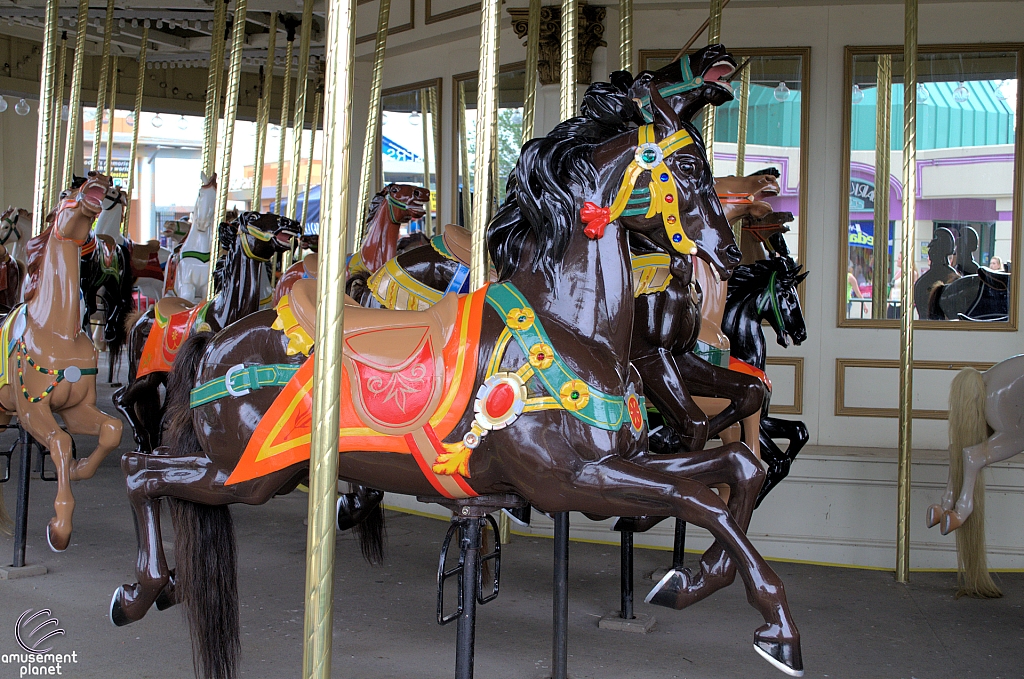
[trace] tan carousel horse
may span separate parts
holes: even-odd
[[[24,289],[25,302],[5,317],[0,332],[0,343],[11,350],[0,355],[0,408],[6,421],[16,415],[21,426],[37,441],[49,450],[57,472],[56,516],[47,524],[47,540],[53,551],[64,551],[70,542],[74,501],[70,482],[91,478],[104,458],[121,443],[122,422],[96,408],[96,379],[98,354],[89,336],[82,331],[80,299],[80,248],[87,239],[110,182],[107,176],[91,173],[85,183],[59,205],[53,224],[28,243],[28,276]],[[72,440],[69,433],[98,436],[98,446],[88,457],[72,460]],[[53,413],[59,413],[67,429],[67,433],[57,422]]]

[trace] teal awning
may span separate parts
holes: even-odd
[[[748,100],[748,116],[747,143],[767,146],[800,147],[800,134],[801,92],[790,83],[789,98],[781,103],[776,99],[773,87],[751,84]],[[717,109],[715,140],[723,142],[738,142],[738,117],[739,111],[737,90],[737,98]]]

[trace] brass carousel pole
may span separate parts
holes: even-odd
[[[227,0],[214,0],[214,24],[211,36],[211,48],[205,105],[204,124],[204,139],[202,157],[202,169],[208,177],[212,176],[216,169],[218,119],[220,114],[221,74],[224,68],[224,37],[226,22]],[[224,180],[219,177],[218,186]],[[216,234],[216,223],[213,233]],[[216,261],[216,253],[212,258]],[[211,271],[215,268],[211,265]]]
[[[918,0],[905,0],[904,89],[903,209],[902,216],[901,252],[903,257],[900,294],[901,306],[899,415],[897,550],[896,559],[896,580],[906,584],[909,580],[911,483],[913,373],[913,335],[914,331],[913,306],[913,251],[915,231],[916,193],[916,102],[918,34]]]
[[[705,106],[703,113],[702,135],[705,143],[706,154],[709,165],[713,171],[714,167],[713,148],[714,143],[716,110],[714,106]],[[708,24],[708,45],[719,44],[721,37],[721,24],[723,5],[722,0],[710,0],[710,14]]]
[[[62,110],[65,74],[66,76],[67,31],[63,31],[58,47],[58,62],[53,90],[52,119],[52,145],[53,153],[48,161],[50,176],[49,184],[50,188],[49,201],[51,206],[55,206],[59,195],[64,187],[60,184],[63,174],[59,160],[54,160],[59,157],[58,150],[62,141]]]
[[[470,177],[470,171],[468,159],[468,147],[467,114],[465,79],[458,83],[459,91],[459,140],[460,162],[462,181],[461,201],[463,216],[463,227],[472,230],[472,195]]]
[[[430,160],[432,156],[430,146],[431,131],[428,127],[428,115],[432,117],[429,104],[429,91],[426,87],[419,90],[419,99],[421,111],[421,122],[423,146],[424,187],[431,192],[431,173]],[[432,236],[432,219],[430,202],[429,199],[424,218],[423,231],[428,236]]]
[[[577,34],[578,0],[562,0],[561,11],[561,54],[560,75],[561,79],[560,96],[560,117],[563,122],[576,114],[577,104]]]
[[[281,204],[283,188],[287,130],[289,125],[289,120],[288,116],[291,91],[291,74],[293,57],[294,37],[294,27],[287,26],[287,41],[285,59],[284,81],[283,85],[281,115],[279,129],[278,161],[275,197],[275,210],[279,215],[284,216]]]
[[[633,0],[619,0],[620,56],[620,70],[633,73],[633,60],[632,56],[633,44],[633,32],[632,28],[633,8]]]
[[[369,93],[369,106],[366,133],[362,153],[362,161],[356,217],[357,225],[355,243],[360,245],[365,235],[365,223],[366,215],[374,190],[374,175],[376,142],[381,119],[381,97],[382,79],[390,12],[390,0],[380,0],[374,57],[374,62]]]
[[[312,170],[317,128],[319,123],[319,114],[322,102],[322,92],[320,87],[318,86],[315,92],[313,105],[311,133],[308,158],[305,179],[305,185],[304,198],[302,206],[302,210],[298,220],[304,232],[305,228],[305,224],[309,214],[309,204],[312,176]]]
[[[484,0],[482,7],[478,81],[474,183],[473,220],[470,282],[473,290],[478,289],[488,283],[488,256],[486,238],[486,229],[491,217],[495,192],[494,159],[498,108],[497,93],[499,60],[500,0]]]
[[[277,11],[271,12],[268,40],[268,46],[266,67],[263,75],[262,88],[257,124],[257,145],[254,169],[254,179],[252,205],[254,210],[259,210],[262,201],[263,171],[265,160],[269,115],[274,78],[274,62],[276,46],[277,22]]]
[[[235,0],[235,9],[233,18],[231,38],[231,57],[227,83],[227,91],[224,118],[224,149],[221,161],[221,168],[218,178],[217,201],[215,205],[215,217],[211,231],[211,254],[207,293],[207,299],[212,300],[215,295],[214,275],[216,262],[219,257],[219,226],[226,217],[236,117],[237,113],[239,85],[245,36],[247,0]]]
[[[320,272],[317,281],[318,294],[317,323],[319,334],[314,361],[312,415],[315,425],[312,431],[310,469],[303,658],[303,679],[330,679],[331,671],[336,506],[342,334],[343,330],[345,268],[350,202],[349,165],[351,146],[356,0],[329,0],[327,10],[324,174],[321,209]]]
[[[533,138],[535,130],[536,94],[538,75],[539,47],[541,0],[530,0],[528,18],[524,94],[524,104],[521,140],[523,144]]]
[[[872,293],[872,317],[876,319],[885,318],[888,296],[888,254],[889,188],[891,137],[891,102],[892,58],[890,54],[878,55],[877,72],[876,137],[875,152],[875,172],[873,258]]]
[[[62,184],[69,187],[73,177],[75,152],[81,119],[81,94],[82,76],[84,68],[85,49],[88,19],[89,0],[79,0],[79,4],[76,25],[76,35],[69,107],[69,120],[67,142],[65,146],[63,165],[64,174]]]
[[[129,228],[129,220],[131,211],[132,197],[135,181],[135,169],[138,144],[139,130],[141,126],[141,117],[145,79],[146,58],[149,29],[149,20],[144,18],[141,40],[141,45],[138,60],[138,79],[134,110],[134,121],[129,158],[128,173],[128,180],[126,196],[127,201],[124,212],[122,224],[122,233],[127,236]]]
[[[750,84],[750,67],[743,69],[741,77],[741,85],[738,103],[738,127],[737,150],[736,169],[735,174],[738,176],[744,176],[745,172],[745,162],[748,128],[748,108]]]
[[[296,97],[293,115],[293,152],[288,195],[293,219],[299,220],[299,206],[298,201],[301,157],[302,153],[302,138],[305,124],[306,104],[306,97],[308,86],[308,76],[313,17],[313,0],[304,0],[300,38],[300,50],[296,83]],[[287,269],[291,259],[291,250],[284,252],[283,268]]]
[[[46,6],[41,72],[34,181],[33,212],[33,235],[42,233],[47,212],[49,193],[49,163],[54,145],[52,134],[52,101],[51,92],[54,86],[55,70],[54,47],[57,42],[57,25],[59,0],[47,0]]]
[[[113,55],[112,60],[111,85],[109,107],[109,122],[107,130],[106,160],[105,165],[105,174],[112,177],[112,166],[115,122],[119,75],[118,62],[118,55]]]
[[[108,0],[104,28],[104,34],[102,46],[100,75],[97,91],[97,100],[95,110],[95,124],[90,169],[99,171],[100,148],[102,139],[103,119],[106,102],[106,91],[110,69],[111,35],[113,30],[114,10],[114,0]],[[109,167],[104,171],[109,175]]]

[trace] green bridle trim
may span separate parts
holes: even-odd
[[[212,255],[208,252],[205,253],[197,251],[182,251],[180,258],[182,259],[191,258],[196,259],[204,263],[209,263],[211,256]]]
[[[398,200],[387,194],[386,199],[388,206],[390,219],[394,223],[399,223],[399,220],[395,217],[394,208],[398,208],[404,210],[408,210],[408,204]]]
[[[778,299],[777,282],[778,272],[772,272],[770,276],[768,285],[764,291],[759,295],[756,301],[756,307],[759,315],[770,306],[774,315],[777,324],[777,328],[783,328],[784,324]]]
[[[680,82],[665,86],[658,89],[659,94],[664,98],[684,93],[691,90],[695,89],[703,84],[705,80],[700,76],[694,76],[691,70],[688,57],[685,56],[679,60],[680,66]],[[641,111],[644,117],[645,122],[649,123],[653,122],[653,114],[651,111],[651,102],[650,95],[645,95],[640,98],[641,104]]]

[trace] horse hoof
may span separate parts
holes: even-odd
[[[176,596],[176,582],[174,572],[171,570],[167,584],[163,587],[154,602],[159,611],[163,611],[174,606],[178,603]]]
[[[939,524],[942,518],[943,510],[941,506],[936,504],[928,506],[926,518],[927,528],[931,528]]]
[[[677,603],[679,593],[687,589],[690,583],[690,578],[687,572],[675,569],[670,569],[645,598],[645,603],[662,606],[678,610],[681,608]]]
[[[117,588],[114,593],[110,602],[109,617],[112,624],[116,627],[120,627],[128,625],[131,621],[126,614],[121,604],[121,599],[123,592],[123,586]]]
[[[965,519],[961,519],[958,513],[954,510],[951,510],[943,512],[940,531],[942,535],[946,535],[960,527],[964,523]]]
[[[804,674],[800,647],[798,641],[782,641],[763,639],[756,639],[753,645],[755,651],[777,669],[790,676],[801,678]]]
[[[55,545],[52,529],[52,524],[47,524],[46,533],[47,543],[51,551],[55,553],[61,553],[66,551],[70,540],[69,537],[64,539],[62,545],[64,546],[58,546],[60,541]]]

